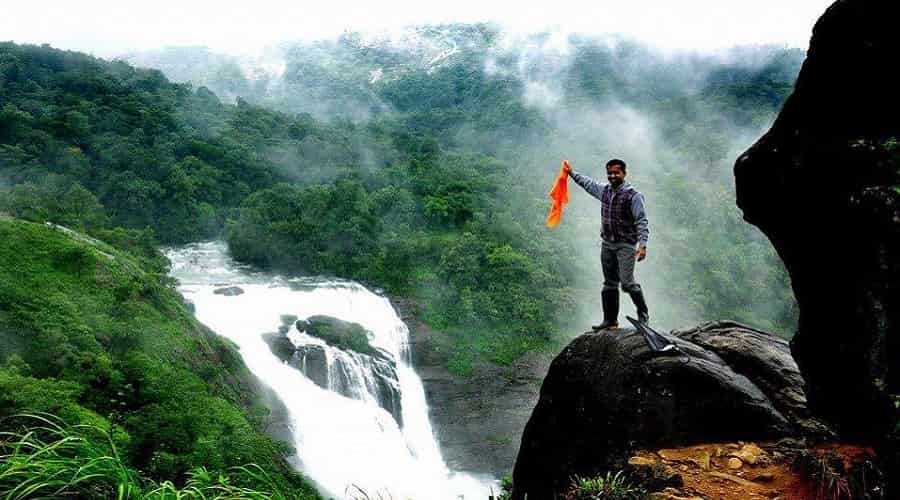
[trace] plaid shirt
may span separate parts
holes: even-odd
[[[627,182],[614,189],[610,184],[602,184],[583,174],[578,173],[573,170],[571,174],[572,179],[590,194],[601,201],[602,239],[609,242],[626,242],[634,244],[639,242],[642,246],[646,246],[649,238],[649,224],[646,214],[643,195]]]

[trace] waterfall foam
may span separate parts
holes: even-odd
[[[351,281],[311,277],[286,279],[232,263],[223,242],[206,242],[170,249],[166,253],[172,263],[172,276],[179,280],[181,293],[194,304],[196,317],[216,332],[236,343],[248,368],[277,394],[289,411],[293,438],[302,470],[330,494],[340,498],[357,486],[373,498],[418,499],[484,499],[492,486],[496,492],[496,481],[451,471],[443,461],[430,424],[422,381],[409,364],[408,331],[388,300]],[[298,367],[289,365],[274,355],[261,335],[278,330],[283,315],[305,318],[322,314],[359,324],[371,333],[369,343],[394,360],[401,401],[402,424],[379,404],[377,384],[366,356],[338,349],[293,327],[286,335],[295,346],[320,345],[328,352],[329,390],[316,384]],[[239,286],[245,293],[229,296],[213,293],[222,286]],[[337,388],[337,379],[353,387]]]

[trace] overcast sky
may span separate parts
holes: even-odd
[[[533,32],[549,28],[566,32],[624,34],[664,48],[718,48],[741,44],[781,44],[806,49],[814,22],[833,1],[829,0],[557,0],[532,1],[498,0],[448,0],[443,2],[422,0],[296,0],[292,1],[256,0],[241,3],[204,0],[109,1],[91,0],[67,1],[5,0],[0,17],[0,40],[49,44],[60,48],[84,51],[107,57],[130,51],[175,46],[198,45],[229,52],[249,52],[280,41],[332,37],[346,30],[388,31],[415,24],[491,21],[518,32]]]

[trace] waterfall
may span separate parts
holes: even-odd
[[[373,498],[412,499],[484,499],[497,485],[492,478],[452,472],[443,461],[430,421],[422,382],[410,364],[408,348],[409,332],[387,299],[352,281],[311,277],[287,278],[259,272],[231,261],[223,242],[206,242],[166,250],[172,265],[171,275],[179,280],[179,291],[194,305],[196,317],[212,330],[236,343],[247,367],[277,394],[288,409],[292,436],[301,470],[335,498],[353,498],[356,486]],[[306,319],[319,314],[358,324],[369,332],[369,344],[379,352],[375,357],[336,348],[286,322],[284,317]],[[291,343],[286,349],[295,349],[292,360],[280,359],[262,336],[280,329]],[[326,368],[313,378],[312,351]],[[398,405],[385,402],[386,392],[399,393]]]

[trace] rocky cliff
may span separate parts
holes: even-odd
[[[605,471],[622,469],[636,449],[707,442],[788,437],[828,437],[832,432],[808,413],[800,374],[782,339],[732,322],[718,322],[666,335],[679,349],[663,354],[651,350],[641,335],[633,330],[612,330],[584,334],[573,341],[553,362],[541,388],[540,399],[525,428],[513,475],[513,499],[549,499],[564,489],[574,475],[588,476]]]
[[[769,237],[789,271],[800,312],[799,330],[792,341],[792,351],[806,380],[811,409],[828,420],[845,436],[876,441],[896,427],[896,411],[889,395],[900,393],[900,217],[898,210],[900,178],[900,102],[900,75],[892,64],[900,52],[900,32],[896,28],[900,4],[889,1],[843,0],[834,3],[816,24],[808,53],[792,93],[770,131],[736,161],[737,202],[746,220],[757,226]]]
[[[900,32],[894,26],[900,17],[900,1],[840,0],[834,3],[816,24],[807,56],[793,92],[770,131],[736,161],[737,202],[747,220],[767,234],[787,267],[800,310],[800,327],[790,344],[769,335],[730,323],[711,324],[671,334],[681,352],[662,355],[650,351],[636,332],[586,334],[575,340],[555,359],[541,389],[539,401],[525,429],[514,473],[514,500],[554,498],[575,475],[589,475],[625,467],[632,450],[716,441],[787,437],[809,443],[832,440],[873,445],[888,478],[899,479],[897,402],[900,391],[900,237],[900,98],[900,74],[891,66],[900,52]],[[878,498],[900,498],[896,483],[878,491]]]
[[[478,364],[469,376],[459,376],[448,371],[449,353],[442,347],[441,332],[433,330],[420,320],[421,312],[418,305],[411,300],[393,298],[392,302],[404,321],[409,326],[413,363],[423,383],[429,408],[429,413],[444,459],[452,469],[478,474],[487,472],[496,477],[507,475],[516,459],[523,429],[537,401],[541,382],[550,363],[549,356],[534,354],[523,357],[513,365],[505,367],[489,363]]]

